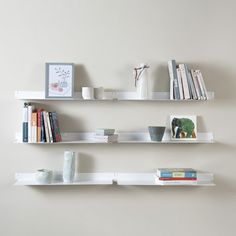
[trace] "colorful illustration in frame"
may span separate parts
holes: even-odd
[[[72,98],[74,94],[74,64],[72,63],[46,63],[46,83],[45,90],[46,88],[45,94],[46,98]]]
[[[170,118],[171,140],[196,140],[197,138],[197,116],[195,115],[171,115]]]

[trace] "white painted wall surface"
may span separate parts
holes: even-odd
[[[146,235],[181,236],[186,235],[235,236],[236,184],[235,132],[236,104],[236,53],[235,1],[191,0],[168,1],[154,0],[141,1],[137,0],[42,0],[0,0],[0,62],[1,72],[0,81],[1,131],[0,140],[1,154],[0,177],[0,235],[5,236],[77,235],[86,236],[94,235],[105,236],[131,235],[140,236]],[[148,125],[165,125],[168,114],[199,114],[199,127],[201,131],[214,131],[217,144],[183,145],[74,145],[36,146],[13,144],[14,133],[20,130],[22,102],[14,99],[14,90],[44,90],[44,62],[76,62],[76,88],[86,85],[103,86],[108,89],[134,90],[132,68],[140,62],[149,62],[151,78],[155,91],[164,91],[168,89],[167,61],[173,58],[180,62],[186,62],[191,66],[202,70],[207,87],[216,93],[216,100],[204,103],[112,102],[46,102],[39,105],[49,110],[56,110],[60,115],[61,128],[65,131],[92,131],[97,127],[114,127],[119,130],[145,130]],[[18,187],[14,187],[14,172],[30,172],[41,168],[58,169],[62,168],[63,152],[67,147],[81,153],[79,170],[84,172],[97,171],[119,172],[126,171],[151,171],[159,167],[191,167],[215,173],[216,187],[206,188],[164,187],[124,187],[118,186],[96,187]]]

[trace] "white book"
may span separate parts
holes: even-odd
[[[201,80],[201,79],[197,70],[195,70],[196,76],[199,84],[201,95],[201,99],[204,100],[206,99],[203,86]]]
[[[109,135],[114,135],[115,131],[115,129],[100,128],[98,129],[96,129],[96,135],[106,136]]]
[[[50,121],[49,117],[49,113],[47,112],[46,111],[46,116],[48,129],[49,135],[49,142],[52,143],[53,143],[53,141],[52,130]]]
[[[195,86],[194,85],[192,76],[189,70],[187,70],[188,78],[189,83],[192,95],[192,98],[195,100],[197,100],[197,96]]]
[[[180,98],[182,101],[184,98],[183,91],[183,87],[182,82],[181,73],[179,68],[177,68],[177,75],[179,88]]]
[[[191,74],[193,79],[194,86],[196,91],[197,98],[198,100],[202,99],[201,96],[200,87],[196,73],[194,70],[191,70]]]
[[[117,142],[118,140],[118,134],[113,134],[115,135],[109,135],[105,136],[97,135],[94,136],[94,139],[102,142]]]
[[[28,142],[31,143],[32,141],[32,113],[33,107],[30,103],[28,106]]]
[[[168,67],[170,79],[170,100],[173,100],[174,98],[174,78],[172,65],[172,61],[168,61]]]
[[[189,87],[188,84],[187,75],[186,71],[185,66],[184,64],[180,64],[179,66],[181,74],[182,81],[183,87],[184,100],[185,99],[190,99]]]
[[[200,85],[203,91],[205,101],[206,100],[208,99],[208,95],[206,87],[204,81],[202,74],[200,70],[196,70],[198,79],[199,79]]]
[[[49,143],[50,141],[49,135],[48,124],[47,120],[46,111],[43,111],[44,126],[45,130],[46,138],[46,142]]]
[[[197,185],[197,180],[173,180],[167,181],[169,180],[159,180],[158,176],[157,178],[156,176],[155,182],[156,184],[161,185]]]

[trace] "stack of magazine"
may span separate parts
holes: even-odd
[[[115,129],[102,128],[98,128],[95,133],[94,138],[97,142],[101,142],[110,143],[117,142],[118,140],[118,134],[115,134]]]
[[[55,112],[48,112],[42,109],[36,109],[35,106],[30,103],[25,103],[23,109],[23,113],[22,136],[23,142],[32,143],[49,143],[58,142],[62,141],[59,125],[57,113]]]
[[[191,168],[160,168],[158,169],[157,170],[157,174],[156,183],[162,185],[193,185],[197,184],[197,171]]]
[[[177,65],[175,60],[172,60],[168,61],[168,67],[170,79],[170,99],[173,100],[205,100],[209,99],[207,91],[202,74],[200,70],[197,70],[189,69],[187,65],[185,64],[181,64]]]

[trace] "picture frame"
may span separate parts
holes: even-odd
[[[45,66],[45,97],[48,98],[73,98],[74,94],[74,64],[72,63],[46,63]]]
[[[171,140],[197,140],[197,116],[195,115],[171,115],[170,118],[170,124],[171,136]]]

